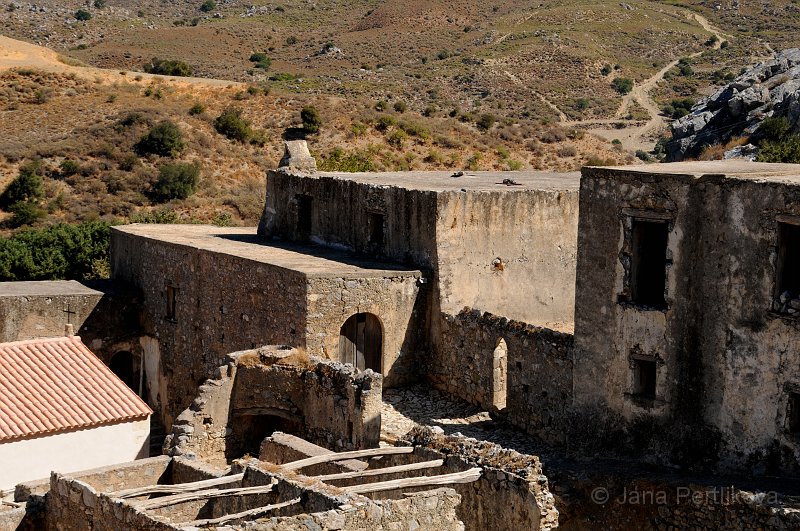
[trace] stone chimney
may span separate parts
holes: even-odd
[[[279,164],[279,170],[291,173],[311,173],[317,171],[316,160],[310,155],[306,140],[291,140],[285,142],[285,153]]]
[[[65,327],[65,336],[68,337],[74,336],[74,328],[73,324],[66,324]]]

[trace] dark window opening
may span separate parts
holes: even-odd
[[[787,413],[788,421],[788,430],[791,434],[800,436],[800,393],[789,393],[788,409]]]
[[[139,376],[135,366],[134,356],[129,351],[120,351],[113,356],[110,361],[109,367],[114,374],[118,377],[131,389],[138,394],[139,384]]]
[[[667,307],[665,298],[668,231],[668,224],[664,221],[651,221],[634,219],[632,227],[632,249],[630,279],[631,302],[658,309],[663,309]]]
[[[384,242],[384,218],[383,214],[377,213],[369,213],[368,223],[369,237],[369,242],[371,250],[376,253],[380,254],[383,252]]]
[[[652,399],[656,399],[656,380],[657,368],[656,361],[636,359],[633,360],[634,368],[634,377],[633,394],[643,398]]]
[[[340,330],[339,353],[339,362],[353,365],[360,370],[371,369],[376,372],[381,373],[382,343],[382,332],[380,322],[376,316],[366,313],[359,313],[349,317]]]
[[[776,286],[777,290],[776,297],[788,292],[788,299],[800,298],[800,225],[795,225],[787,223],[779,223],[778,246],[777,279]]]
[[[171,320],[176,320],[176,295],[177,289],[169,285],[166,289],[166,319]]]
[[[312,208],[313,198],[310,196],[301,194],[296,196],[297,202],[297,213],[298,217],[297,222],[297,230],[301,237],[307,237],[310,235],[312,227]]]

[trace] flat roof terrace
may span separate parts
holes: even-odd
[[[93,295],[102,296],[104,293],[88,287],[74,280],[65,280],[63,281],[28,281],[0,282],[0,297],[15,297],[26,296],[30,297],[72,295]]]
[[[463,172],[439,171],[407,171],[405,172],[355,173],[330,173],[322,172],[313,175],[317,178],[329,178],[377,186],[387,186],[411,190],[441,192],[456,191],[501,191],[506,192],[540,190],[565,191],[579,189],[580,172],[561,173],[528,171],[516,172],[503,172],[499,171],[489,172]]]
[[[114,231],[167,244],[196,249],[213,253],[229,255],[302,273],[311,278],[342,277],[354,277],[358,278],[396,276],[421,276],[420,271],[406,268],[400,265],[353,256],[352,252],[328,247],[281,242],[266,242],[258,238],[255,227],[219,227],[207,225],[153,224],[133,224],[113,227]]]
[[[615,173],[684,176],[697,178],[708,177],[724,177],[729,179],[776,183],[782,183],[800,185],[800,164],[761,163],[738,160],[719,160],[717,161],[698,161],[630,166],[598,167],[588,169],[592,171],[599,171],[605,174],[611,174]]]

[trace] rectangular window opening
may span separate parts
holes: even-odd
[[[787,413],[788,421],[788,425],[787,427],[789,432],[794,435],[800,436],[800,393],[789,393],[788,409]]]
[[[297,231],[302,237],[306,237],[310,235],[312,227],[312,208],[313,198],[308,195],[300,194],[296,196],[297,204]]]
[[[665,310],[667,306],[665,298],[668,233],[668,223],[664,220],[646,220],[634,219],[632,225],[632,251],[630,276],[631,302],[641,305]]]
[[[167,286],[166,291],[166,319],[171,320],[175,320],[176,316],[176,295],[177,289],[171,286]]]
[[[778,256],[777,269],[776,296],[780,297],[784,294],[788,294],[786,298],[789,300],[800,298],[800,225],[785,223],[779,223],[778,240]]]
[[[369,213],[368,221],[369,239],[370,246],[373,251],[379,254],[383,252],[384,242],[384,215],[379,213]]]
[[[633,361],[634,365],[634,379],[633,394],[643,398],[652,399],[656,399],[656,382],[657,366],[655,361],[651,360],[634,359]]]

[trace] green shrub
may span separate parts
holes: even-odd
[[[396,121],[392,116],[386,115],[382,115],[377,121],[375,127],[379,131],[384,132],[394,125],[395,125]]]
[[[150,62],[144,65],[145,72],[153,74],[162,75],[184,77],[192,76],[193,72],[192,67],[183,61],[175,60],[167,60],[154,57]]]
[[[164,202],[176,199],[186,199],[194,192],[199,180],[200,172],[200,166],[196,163],[191,164],[187,163],[176,163],[160,166],[158,179],[153,188],[153,196],[156,201],[160,202]]]
[[[60,224],[41,229],[26,229],[9,238],[0,238],[0,281],[9,281],[71,279],[84,280],[98,277],[98,271],[107,271],[109,249],[110,229],[108,223],[94,221],[75,225]]]
[[[241,110],[233,108],[227,108],[214,120],[214,126],[216,131],[230,139],[243,143],[247,143],[253,135],[253,131],[250,122],[241,116]]]
[[[152,127],[135,145],[134,148],[139,155],[152,154],[162,156],[175,157],[179,155],[185,147],[185,143],[181,131],[175,123],[168,121],[164,121]]]
[[[318,132],[322,124],[322,119],[317,109],[313,106],[306,106],[302,108],[300,115],[305,132],[311,134]]]
[[[621,94],[627,94],[631,92],[633,88],[634,84],[633,80],[629,78],[615,78],[612,82],[613,87]]]
[[[650,154],[643,150],[639,149],[635,151],[635,156],[639,159],[645,162],[652,162],[653,158]]]
[[[74,16],[76,20],[81,21],[88,21],[92,19],[92,14],[89,12],[83,9],[79,9],[75,12]]]
[[[788,163],[796,164],[800,162],[800,135],[792,135],[782,140],[778,141],[767,140],[761,143],[759,153],[755,160],[759,162]]]
[[[80,171],[80,165],[76,162],[68,158],[62,161],[59,166],[60,173],[62,177],[67,177],[75,174]]]
[[[761,141],[779,142],[785,139],[789,133],[791,127],[790,123],[786,117],[778,117],[772,116],[763,120],[756,132],[756,134]]]
[[[320,164],[320,170],[325,171],[358,172],[372,172],[376,170],[375,165],[369,153],[356,151],[351,153],[347,153],[341,148],[336,147]]]
[[[286,43],[288,45],[293,45],[297,43],[298,41],[298,39],[294,36],[289,36],[288,38],[287,36]]]
[[[19,227],[29,225],[31,225],[46,215],[45,211],[36,202],[28,201],[20,201],[11,206],[8,210],[13,214],[9,222],[12,227]]]
[[[266,70],[270,68],[271,64],[271,60],[266,53],[262,52],[255,52],[249,57],[249,61],[256,63],[254,67]]]
[[[482,131],[488,131],[493,126],[496,121],[496,117],[490,114],[482,114],[476,122],[476,126]]]
[[[0,208],[8,210],[16,204],[22,202],[36,202],[42,198],[44,194],[41,163],[38,161],[33,161],[21,166],[18,174],[8,185],[0,196]]]
[[[204,113],[205,111],[205,107],[203,104],[199,103],[195,103],[188,111],[191,116],[196,116]]]
[[[209,12],[215,9],[216,8],[216,4],[214,0],[206,0],[201,4],[200,9],[203,12]]]
[[[388,106],[388,102],[387,102],[383,100],[376,102],[376,103],[374,107],[376,111],[380,112],[384,112],[387,110]]]
[[[398,101],[394,103],[393,107],[396,112],[400,113],[404,113],[407,109],[407,104],[403,101]]]
[[[106,5],[106,0],[94,0],[93,4],[95,8],[100,9],[104,8]]]
[[[387,142],[392,146],[398,148],[402,148],[405,142],[408,137],[407,133],[401,129],[397,129],[390,134],[387,138]]]
[[[610,64],[605,64],[601,69],[600,71],[603,76],[607,76],[612,72],[612,68]]]
[[[367,129],[367,125],[361,122],[353,122],[351,126],[351,131],[354,136],[358,137],[362,136],[366,133]]]

